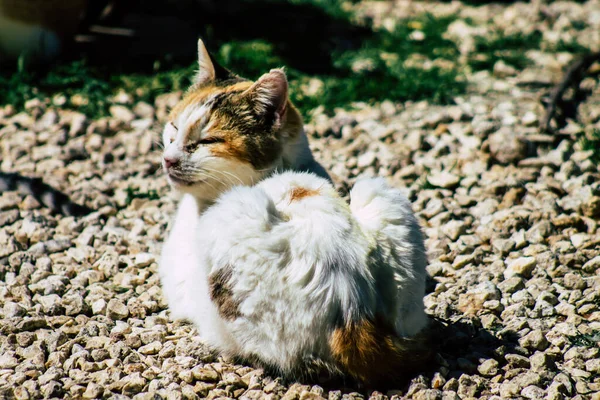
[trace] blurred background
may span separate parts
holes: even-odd
[[[535,63],[546,53],[559,54],[555,69],[559,74],[569,55],[589,53],[598,41],[598,33],[593,34],[596,16],[572,15],[546,7],[552,2],[532,1],[523,15],[507,15],[502,6],[512,2],[467,1],[459,2],[304,0],[28,0],[0,0],[0,103],[22,107],[26,101],[39,95],[58,96],[60,105],[72,106],[91,116],[105,116],[110,97],[121,90],[151,103],[157,94],[185,88],[194,69],[196,40],[201,36],[219,62],[241,75],[253,79],[274,67],[286,66],[291,81],[293,101],[306,113],[320,106],[327,111],[356,102],[427,100],[446,105],[466,90],[466,75],[486,70],[500,77],[511,76]],[[473,11],[480,5],[486,6],[481,12]]]

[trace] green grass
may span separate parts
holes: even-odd
[[[579,334],[575,336],[569,336],[568,338],[571,343],[571,345],[576,346],[589,347],[593,347],[597,346],[600,341],[600,331],[594,331],[593,334]]]
[[[135,198],[145,199],[152,200],[158,200],[160,197],[157,192],[157,191],[152,189],[146,192],[140,192],[139,188],[134,188],[130,186],[126,189],[127,197],[125,203],[129,206]]]
[[[580,143],[582,150],[587,151],[592,151],[591,160],[596,164],[600,164],[600,129],[594,129],[590,134],[586,134],[580,139]]]
[[[286,68],[291,84],[291,99],[306,114],[310,110],[320,105],[330,112],[336,107],[343,107],[357,101],[376,102],[386,99],[398,101],[429,99],[437,103],[449,103],[455,95],[462,93],[466,84],[459,78],[460,74],[456,65],[450,68],[435,66],[427,69],[414,66],[408,66],[404,63],[411,55],[418,54],[430,60],[437,59],[445,59],[451,64],[458,58],[458,51],[454,43],[441,37],[453,19],[449,18],[438,19],[426,14],[416,19],[400,21],[393,32],[378,31],[357,50],[338,52],[334,55],[333,73],[326,75],[307,75],[290,67]],[[224,44],[218,53],[219,62],[241,75],[254,79],[271,68],[285,65],[284,61],[275,54],[274,47],[268,43],[261,41],[233,42]],[[410,36],[417,28],[425,34],[425,39],[421,41],[410,40]],[[312,93],[305,89],[311,80],[321,88]]]
[[[473,55],[468,62],[474,70],[491,70],[496,62],[502,60],[507,64],[519,69],[523,69],[531,63],[525,55],[525,51],[533,49],[540,49],[542,38],[541,32],[535,31],[529,34],[518,33],[505,35],[502,31],[498,31],[487,37],[476,37],[476,47]]]
[[[169,91],[183,89],[189,85],[189,79],[193,72],[193,68],[177,68],[164,71],[157,69],[155,73],[149,75],[137,74],[112,74],[97,67],[90,66],[83,60],[58,65],[46,72],[27,69],[20,59],[15,72],[7,76],[0,75],[0,104],[11,104],[18,109],[22,109],[26,101],[35,98],[52,98],[56,96],[65,96],[67,100],[66,107],[76,109],[92,117],[99,117],[108,115],[108,108],[111,104],[111,97],[121,89],[133,94],[137,100],[153,101],[156,95]]]
[[[575,40],[570,41],[568,42],[561,39],[556,44],[544,46],[544,50],[548,51],[557,52],[567,52],[575,54],[586,54],[590,52],[590,49],[580,44]]]
[[[291,98],[306,116],[317,106],[324,106],[326,111],[331,112],[337,107],[349,107],[353,102],[362,101],[372,103],[388,99],[397,102],[427,99],[437,103],[450,103],[453,97],[464,92],[466,85],[457,66],[458,51],[454,43],[441,37],[454,18],[436,18],[426,14],[416,18],[399,21],[393,31],[377,30],[355,50],[335,50],[326,74],[307,74],[286,63],[273,44],[260,40],[239,40],[220,43],[214,53],[221,64],[244,77],[255,79],[272,68],[285,66],[289,77]],[[120,90],[133,94],[136,100],[152,102],[158,94],[186,88],[196,66],[157,64],[151,74],[130,74],[89,65],[84,60],[59,65],[44,73],[25,68],[21,62],[13,73],[0,75],[0,104],[11,104],[20,109],[27,100],[34,98],[51,98],[56,95],[64,95],[67,99],[66,107],[75,108],[93,118],[107,115],[112,96]],[[337,0],[289,0],[298,3],[311,3],[337,18],[353,18]],[[436,60],[436,64],[426,67],[405,63],[408,59],[415,56],[426,61]],[[412,40],[411,35],[418,30],[424,33],[424,40]]]

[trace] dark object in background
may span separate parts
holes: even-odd
[[[58,56],[65,44],[70,41],[77,30],[87,5],[87,0],[0,0],[0,64],[13,61],[20,57],[25,56],[29,62],[47,62]]]
[[[544,116],[540,123],[540,130],[544,132],[553,133],[552,121],[556,122],[557,129],[566,126],[568,119],[577,120],[577,114],[578,106],[591,94],[583,90],[580,85],[583,80],[588,74],[590,69],[595,62],[600,62],[600,52],[597,52],[584,55],[578,58],[569,66],[560,82],[552,91],[549,98],[546,103],[546,111]],[[573,92],[571,97],[567,99],[565,95],[570,87]]]
[[[181,64],[189,64],[195,55],[190,52],[199,37],[203,38],[209,47],[216,50],[223,43],[237,41],[262,40],[273,44],[275,53],[289,65],[305,73],[325,73],[330,72],[334,50],[342,51],[359,47],[362,42],[371,32],[368,28],[353,24],[342,16],[326,12],[323,8],[308,4],[286,1],[264,0],[151,0],[143,1],[89,0],[89,6],[69,57],[76,58],[83,56],[93,63],[104,65],[130,65],[132,69],[163,59]]]

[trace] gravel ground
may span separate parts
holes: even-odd
[[[154,104],[136,103],[127,93],[116,97],[109,118],[94,120],[43,101],[29,101],[26,112],[16,113],[9,104],[0,108],[1,169],[38,177],[98,211],[84,218],[53,216],[33,199],[10,192],[0,195],[0,398],[154,398],[329,399],[373,398],[456,399],[461,398],[600,399],[600,169],[589,151],[582,151],[577,138],[592,127],[600,128],[600,86],[597,79],[583,81],[594,92],[582,108],[580,124],[573,122],[553,136],[539,134],[536,127],[542,113],[539,99],[573,55],[540,51],[529,54],[536,63],[521,72],[501,64],[491,72],[468,73],[469,93],[445,108],[425,102],[371,106],[358,104],[354,111],[338,110],[332,118],[317,110],[307,127],[316,155],[331,172],[340,190],[346,191],[360,174],[387,176],[394,185],[405,188],[426,232],[431,278],[425,307],[444,333],[433,369],[395,391],[362,393],[348,389],[284,383],[257,370],[215,357],[200,343],[191,325],[171,320],[161,293],[156,261],[176,203],[160,170],[160,149],[156,144],[167,110],[181,94],[163,94]],[[438,14],[456,13],[505,30],[543,29],[545,42],[571,37],[596,50],[600,44],[600,1],[581,3],[566,2],[457,9],[457,3],[400,3],[392,12],[379,2],[357,4],[356,9],[384,26],[400,16],[428,10]],[[458,20],[449,28],[449,36],[460,38],[465,58],[470,51],[468,44],[476,30]]]

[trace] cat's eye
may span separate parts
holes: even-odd
[[[205,145],[217,143],[222,142],[224,142],[224,139],[220,137],[212,136],[208,136],[199,140],[198,143],[201,144]]]

